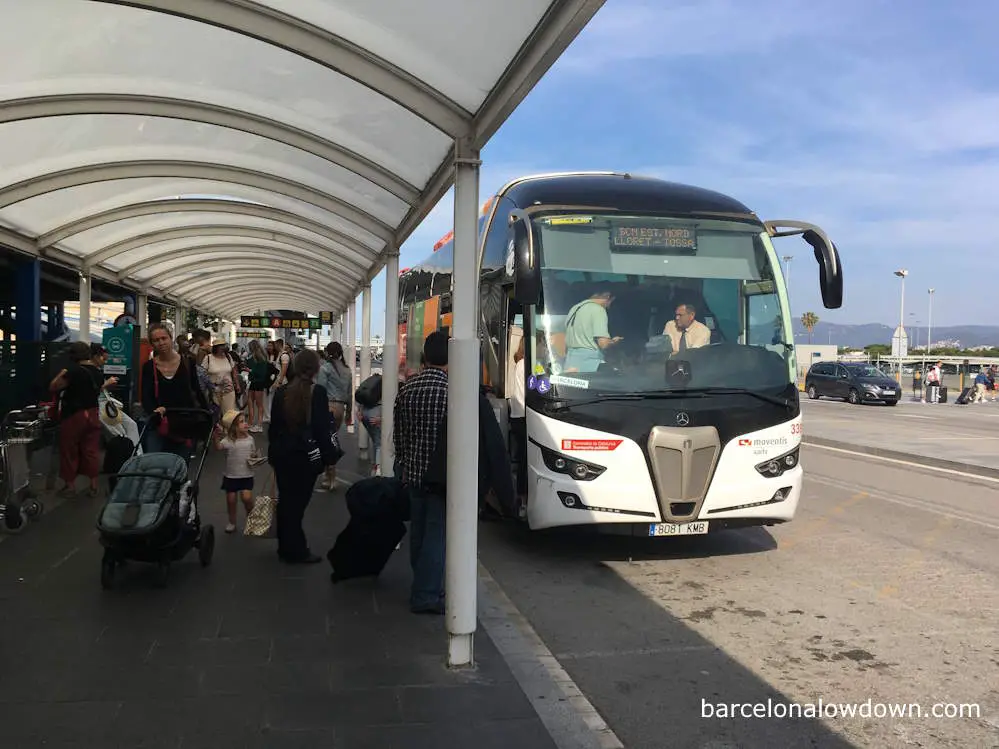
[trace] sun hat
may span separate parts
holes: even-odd
[[[221,423],[224,430],[228,433],[231,431],[232,426],[237,418],[242,415],[240,411],[234,409],[227,412],[222,416]]]

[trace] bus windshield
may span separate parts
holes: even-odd
[[[774,248],[762,226],[745,221],[571,213],[540,215],[532,219],[541,261],[542,295],[534,313],[531,362],[534,381],[545,381],[538,393],[559,399],[590,398],[600,394],[660,392],[665,389],[711,387],[781,392],[794,381],[793,343],[783,281]]]

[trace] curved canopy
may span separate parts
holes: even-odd
[[[604,0],[508,0],[502,4],[453,0],[265,0],[92,0],[34,0],[5,7],[0,39],[7,62],[0,71],[0,243],[164,299],[229,316],[292,303],[307,312],[342,311],[451,186],[457,142],[473,153],[481,148],[597,10]]]

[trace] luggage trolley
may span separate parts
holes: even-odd
[[[45,424],[45,407],[30,407],[9,412],[0,423],[0,523],[7,533],[19,533],[26,527],[27,521],[39,518],[44,510],[44,505],[35,495],[30,486],[30,467],[29,460],[31,444],[42,441]]]

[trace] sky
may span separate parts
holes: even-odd
[[[511,178],[532,173],[569,170],[615,170],[650,175],[720,191],[740,200],[764,219],[798,219],[821,225],[837,245],[844,267],[845,295],[842,309],[825,310],[819,293],[818,268],[809,246],[796,237],[775,240],[779,255],[791,255],[790,291],[793,316],[812,310],[823,322],[898,324],[901,282],[892,272],[905,267],[905,324],[927,324],[929,288],[934,287],[932,325],[991,324],[975,299],[992,299],[997,266],[989,257],[995,248],[980,221],[996,213],[999,178],[999,57],[995,42],[999,5],[993,0],[751,0],[610,0],[494,137],[482,153],[480,203]],[[400,263],[404,268],[431,254],[433,243],[451,229],[453,205],[450,192],[402,247]],[[384,331],[384,272],[373,283],[372,333]]]

